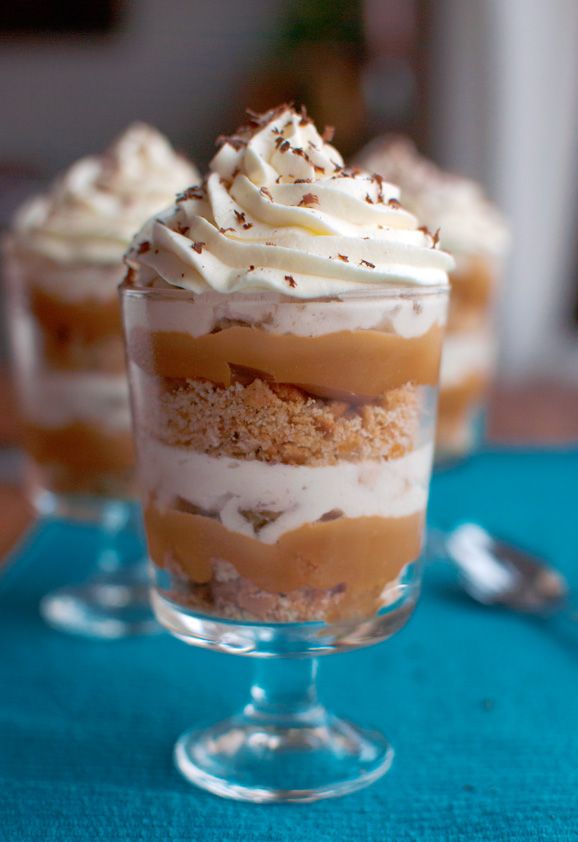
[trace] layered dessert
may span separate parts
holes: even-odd
[[[453,261],[399,203],[399,191],[379,178],[349,167],[305,114],[283,107],[262,115],[251,115],[250,123],[222,140],[206,181],[183,192],[170,209],[146,223],[129,251],[123,302],[136,443],[150,555],[157,571],[157,594],[176,608],[246,622],[351,621],[371,617],[403,596],[407,570],[419,559],[432,456],[436,388],[446,314],[447,272]]]
[[[437,456],[441,458],[464,454],[474,447],[481,425],[481,415],[494,369],[496,348],[493,309],[495,294],[508,244],[508,231],[504,220],[495,207],[486,199],[480,186],[473,181],[442,171],[432,162],[422,157],[409,139],[394,136],[376,139],[357,155],[358,163],[400,186],[402,203],[440,237],[442,247],[452,253],[456,262],[455,270],[450,274],[451,296],[449,315],[442,360],[437,438]]]
[[[131,493],[133,459],[128,394],[117,287],[124,274],[122,258],[133,234],[149,216],[173,200],[175,192],[198,177],[194,167],[174,151],[165,138],[151,127],[135,123],[102,155],[81,159],[56,180],[48,192],[31,200],[17,213],[5,252],[16,382],[23,422],[24,442],[31,460],[34,497],[38,498],[44,490],[56,494],[122,498]]]

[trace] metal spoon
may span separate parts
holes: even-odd
[[[548,614],[562,608],[568,589],[565,579],[541,560],[494,537],[478,524],[464,523],[447,533],[438,530],[427,529],[427,551],[430,556],[449,559],[459,570],[461,583],[465,591],[475,600],[484,604],[499,604],[513,609],[530,613]]]

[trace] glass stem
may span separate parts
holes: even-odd
[[[101,540],[98,561],[100,572],[105,575],[127,574],[139,577],[145,573],[143,561],[146,555],[144,547],[144,538],[140,510],[137,504],[120,502],[111,504],[104,513],[100,525]]]
[[[299,720],[309,719],[321,710],[318,700],[316,683],[318,660],[313,658],[294,659],[272,658],[257,661],[256,672],[251,689],[251,700],[245,709],[245,715],[252,719],[267,721],[284,719]]]

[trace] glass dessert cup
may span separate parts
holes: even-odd
[[[112,638],[158,630],[148,602],[147,576],[142,528],[132,486],[133,454],[129,403],[117,286],[123,271],[122,265],[63,264],[25,250],[9,239],[5,243],[5,266],[14,378],[21,413],[23,442],[27,457],[26,486],[39,517],[70,519],[92,525],[95,532],[94,558],[78,560],[85,567],[89,562],[97,568],[94,577],[83,583],[66,586],[44,597],[40,606],[43,617],[52,625],[64,631],[98,637]]]
[[[485,415],[488,390],[494,374],[496,350],[494,307],[496,289],[501,273],[501,261],[495,255],[456,254],[456,270],[450,274],[451,293],[448,318],[441,365],[435,461],[436,466],[446,466],[474,452],[480,445],[484,437]]]
[[[320,704],[315,693],[316,655],[347,651],[387,639],[407,623],[420,590],[420,556],[433,449],[437,384],[447,300],[446,288],[408,288],[305,301],[273,295],[195,295],[179,288],[122,289],[122,298],[138,469],[153,576],[152,603],[158,619],[172,634],[192,645],[261,659],[249,702],[241,713],[210,727],[185,733],[176,744],[175,762],[186,779],[220,796],[258,802],[309,801],[349,793],[378,779],[391,765],[394,751],[382,736],[337,718]]]

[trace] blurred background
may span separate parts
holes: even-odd
[[[512,223],[513,251],[500,302],[501,378],[493,404],[491,430],[504,440],[525,435],[551,440],[578,437],[578,6],[575,0],[193,0],[15,0],[0,7],[0,98],[4,108],[0,144],[0,226],[7,227],[12,212],[25,196],[42,188],[55,173],[83,154],[100,151],[132,120],[141,119],[156,125],[203,168],[212,155],[214,137],[241,121],[245,106],[263,110],[287,98],[305,103],[316,121],[336,126],[336,145],[347,157],[374,134],[390,130],[406,132],[439,164],[480,180]],[[4,407],[8,407],[9,392],[3,384]],[[5,372],[5,342],[0,365]],[[3,425],[13,416],[5,409]]]

